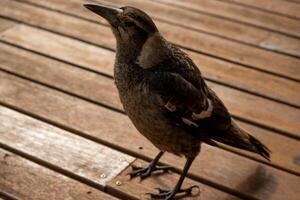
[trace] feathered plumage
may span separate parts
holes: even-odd
[[[137,129],[161,151],[148,167],[135,170],[129,175],[145,177],[150,175],[152,171],[158,170],[156,164],[164,152],[169,152],[187,157],[187,161],[181,178],[174,189],[170,191],[161,190],[159,194],[152,194],[152,197],[164,197],[171,200],[179,191],[189,193],[190,190],[180,190],[183,180],[194,159],[200,151],[200,144],[204,142],[210,145],[216,146],[221,143],[260,154],[264,158],[269,159],[269,149],[258,140],[239,127],[234,121],[223,103],[213,91],[207,86],[198,69],[191,59],[185,53],[175,46],[167,42],[159,32],[157,28],[149,16],[141,10],[132,7],[114,8],[92,5],[86,5],[87,8],[107,19],[117,40],[117,50],[114,71],[116,85],[118,89],[121,101],[127,114]]]

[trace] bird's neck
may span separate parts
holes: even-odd
[[[117,45],[116,57],[116,61],[120,63],[127,63],[134,62],[134,61],[138,55],[139,50],[138,50],[133,47],[125,45],[119,44],[121,45]]]
[[[154,66],[160,62],[166,57],[167,57],[169,53],[168,42],[163,38],[159,32],[157,32],[148,37],[145,41],[132,44],[125,44],[121,41],[117,41],[117,45],[116,60],[120,63],[127,63],[133,62],[139,64],[142,68],[146,69],[150,68]]]
[[[135,62],[135,61],[139,54],[146,39],[141,38],[137,38],[133,39],[117,37],[116,60],[117,61],[120,63],[125,63],[127,64],[131,62]]]
[[[169,49],[169,45],[167,41],[163,38],[159,32],[157,32],[157,33],[148,38],[142,47],[139,53],[139,55],[137,59],[137,62],[142,68],[147,69],[151,68],[159,64],[160,63],[169,56],[170,52]]]

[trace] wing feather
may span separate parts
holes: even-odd
[[[174,111],[179,108],[184,108],[191,112],[196,113],[200,113],[207,109],[208,100],[206,94],[205,94],[199,90],[192,84],[177,73],[163,72],[153,72],[149,77],[148,82],[148,86],[150,91],[155,94],[159,97],[160,101],[165,107],[171,111]]]

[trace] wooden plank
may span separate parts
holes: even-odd
[[[119,192],[122,193],[129,193],[137,199],[149,199],[149,195],[144,194],[150,192],[157,193],[157,190],[153,189],[159,187],[165,189],[172,189],[179,178],[179,176],[172,173],[164,174],[163,176],[155,175],[150,177],[146,179],[141,182],[138,177],[129,181],[127,174],[131,171],[131,167],[129,167],[121,174],[108,183],[107,190],[111,193]],[[240,198],[221,192],[211,187],[205,185],[198,182],[192,181],[190,179],[186,179],[184,183],[183,187],[188,187],[194,185],[198,185],[200,189],[200,195],[196,195],[197,191],[193,191],[193,196],[188,198],[183,199],[193,199],[197,200],[201,199],[218,200],[223,200],[227,199],[236,200]],[[132,164],[139,166],[144,166],[147,164],[139,159]],[[118,185],[115,183],[119,183]],[[119,191],[115,190],[118,189]]]
[[[0,57],[1,68],[11,72],[45,84],[82,97],[101,104],[111,107],[115,109],[122,110],[121,104],[119,100],[117,92],[112,80],[103,76],[100,76],[75,67],[40,56],[17,48],[2,44],[0,47],[2,54]],[[272,159],[273,163],[283,168],[286,168],[300,174],[299,166],[293,161],[295,157],[297,157],[300,150],[300,145],[298,149],[297,141],[277,135],[272,134],[272,133],[255,127],[250,125],[242,124],[246,129],[253,133],[264,141],[269,141],[270,136],[272,139],[268,145],[274,152]],[[282,143],[289,145],[278,145]],[[254,157],[253,153],[248,155]],[[296,147],[291,149],[289,146]],[[102,92],[95,92],[93,91],[101,91]]]
[[[11,195],[18,199],[66,199],[75,200],[79,199],[86,200],[95,200],[93,199],[105,200],[110,199],[115,200],[118,199],[98,190],[48,169],[44,167],[23,158],[17,155],[2,149],[0,149],[0,191]]]
[[[122,149],[140,156],[149,158],[154,157],[157,151],[145,138],[136,131],[126,116],[73,97],[67,95],[38,85],[31,82],[22,80],[16,77],[1,73],[0,86],[5,86],[0,88],[0,101],[34,114],[53,123],[74,129],[93,138]],[[237,191],[258,199],[295,199],[298,193],[299,177],[260,163],[242,157],[223,150],[203,145],[201,154],[196,160],[190,171],[192,175],[198,179],[205,180],[228,190]],[[162,159],[166,163],[181,168],[184,163],[184,159],[169,154]],[[90,145],[88,149],[94,149]],[[264,141],[267,145],[269,141]],[[258,185],[254,189],[253,185]],[[15,140],[12,144],[16,143]]]
[[[101,104],[111,107],[115,109],[122,110],[122,107],[112,80],[103,76],[100,76],[72,66],[59,62],[22,50],[2,44],[0,47],[2,54],[0,57],[1,68],[6,70],[51,86],[59,89],[82,97]],[[272,141],[270,141],[268,145],[274,152],[272,159],[273,163],[283,168],[300,173],[299,166],[293,161],[300,150],[300,145],[297,149],[297,141],[277,135],[272,134],[272,133],[255,127],[250,125],[242,124],[246,129],[253,133],[264,141],[269,141],[269,137],[272,137]],[[277,145],[283,142],[289,146]],[[254,157],[253,153],[248,156]],[[287,148],[290,146],[295,147],[296,148]],[[100,91],[100,87],[102,92],[93,92],[96,91]]]
[[[167,39],[177,44],[199,51],[207,53],[211,55],[216,56],[229,61],[251,66],[266,71],[292,78],[300,81],[300,74],[298,66],[300,65],[300,61],[292,57],[286,56],[241,44],[195,31],[189,29],[168,24],[157,20],[157,24],[162,33],[166,36]],[[101,18],[94,15],[83,9],[81,1],[75,0],[68,1],[68,5],[56,0],[43,2],[41,1],[29,0],[54,9],[58,9],[63,12],[68,12],[73,14],[71,15],[77,15],[82,16],[105,23]],[[296,54],[299,54],[300,46],[300,41],[293,39],[291,42],[289,38],[279,38],[272,34],[263,34],[262,38],[257,40],[261,45],[275,49],[278,47],[272,41],[274,41],[281,44],[287,43],[292,45]],[[126,1],[126,5],[138,6],[154,16],[159,16],[163,14],[167,17],[173,13],[179,12],[180,10],[165,10],[157,9],[157,5],[152,3],[149,1],[138,2],[134,1],[130,4],[131,1]],[[202,18],[194,16],[188,18],[176,15],[171,18],[176,21],[185,19],[184,24],[191,24],[194,22],[198,22]],[[100,1],[103,3],[117,5],[119,6],[124,5],[124,1],[118,1],[114,3],[116,1]],[[194,12],[187,12],[181,9],[182,14],[192,13]],[[214,26],[214,30],[219,30],[224,28],[217,28]],[[198,27],[200,25],[195,23],[194,27]],[[97,34],[94,30],[89,33],[93,33]],[[8,11],[10,17],[12,11]],[[66,22],[63,26],[69,26]],[[181,35],[177,33],[185,33],[185,35]],[[154,13],[154,11],[161,11],[158,13]],[[166,9],[171,7],[166,5]],[[58,25],[55,29],[59,29]],[[266,38],[270,38],[271,42]],[[221,27],[223,27],[224,23],[223,22]],[[85,40],[88,37],[84,37]]]
[[[0,128],[1,138],[0,136],[1,143],[23,151],[32,156],[42,158],[48,162],[61,168],[68,171],[75,172],[82,177],[94,180],[99,186],[104,188],[107,182],[113,178],[126,168],[135,158],[132,157],[91,141],[49,125],[30,118],[8,109],[1,107],[0,110],[1,120],[2,124]],[[104,173],[106,177],[100,178],[99,176]]]
[[[300,5],[294,2],[290,2],[285,0],[275,0],[269,1],[251,0],[224,0],[222,1],[234,2],[239,4],[248,6],[271,12],[280,14],[295,18],[300,18],[300,14],[299,9],[300,11]]]
[[[93,70],[112,75],[114,58],[114,53],[94,46],[83,43],[79,41],[59,36],[51,33],[21,25],[10,31],[3,32],[2,38],[3,40],[18,44],[27,48],[73,63],[80,65]],[[233,114],[244,118],[253,122],[279,130],[295,137],[300,137],[300,126],[299,122],[300,114],[300,110],[262,98],[215,84],[209,84],[220,96]],[[277,114],[273,114],[275,109]]]
[[[89,72],[85,70],[57,61],[14,47],[4,44],[0,44],[0,49],[1,53],[0,58],[0,68],[43,83],[60,89],[66,91],[71,92],[89,99],[109,106],[121,110],[123,110],[117,92],[112,79],[104,76],[99,76],[98,74]],[[94,91],[101,91],[102,92],[91,92]]]
[[[67,199],[63,196],[71,195],[70,199],[115,199],[115,198],[80,183],[74,184],[77,182],[43,167],[24,159],[19,158],[12,154],[5,152],[1,158],[5,161],[0,165],[4,176],[0,177],[6,181],[0,183],[0,189],[8,190],[12,194],[21,194],[25,196],[31,195],[32,188],[37,188],[30,197],[34,199],[35,195],[41,192],[46,193],[36,197],[41,198],[48,195],[50,197],[45,199]],[[4,107],[0,107],[0,119],[7,122],[6,126],[0,128],[0,132],[9,132],[2,138],[1,136],[1,141],[21,152],[28,153],[47,162],[52,162],[58,156],[54,153],[45,151],[56,151],[52,148],[45,149],[40,145],[27,145],[33,143],[46,143],[42,141],[46,136],[42,136],[34,137],[34,141],[31,136],[22,136],[31,131],[45,133],[44,129],[46,125],[34,119]],[[151,184],[144,182],[138,185],[133,185],[127,178],[123,171],[122,175],[123,177],[122,183],[127,185],[128,191],[123,191],[119,185],[113,184],[120,176],[116,176],[111,180],[107,182],[110,188],[115,190],[109,194],[126,193],[127,199],[133,199],[136,191],[140,191],[144,196],[144,192],[149,192],[154,188],[150,188]],[[97,172],[99,163],[95,163],[93,157],[94,153],[82,150],[78,153],[87,158],[83,160],[78,160],[78,156],[70,155],[76,161],[68,164],[69,168],[75,168],[71,172],[82,177],[82,174],[91,173],[86,168],[90,168]],[[237,199],[237,198],[202,184],[201,185],[205,191],[205,196],[214,193],[219,197]],[[92,173],[86,178],[98,185],[98,179],[102,179],[105,174],[98,171],[98,173]],[[163,179],[169,178],[168,184],[175,184],[179,175],[171,174]],[[108,167],[115,168],[114,160],[108,160],[104,167]],[[62,184],[66,185],[57,198],[54,197]],[[121,157],[123,163],[132,162],[126,157]],[[187,183],[192,184],[198,184],[198,182],[187,179]],[[13,138],[18,141],[18,145],[12,142]],[[54,163],[63,168],[62,163]],[[13,122],[18,119],[17,127]],[[42,152],[49,154],[46,158]],[[4,151],[0,149],[0,155]],[[29,178],[33,179],[26,183]],[[197,197],[187,199],[198,199]],[[127,171],[132,167],[127,167]],[[163,185],[158,183],[156,186]],[[147,189],[142,191],[140,188]],[[126,196],[124,194],[117,196]],[[68,150],[66,147],[66,154]],[[47,183],[42,184],[43,181]],[[58,181],[58,185],[53,185],[57,183]],[[22,191],[26,189],[28,191]],[[93,149],[91,145],[91,150]]]
[[[255,9],[251,9],[251,8],[222,1],[208,0],[202,0],[200,5],[198,0],[190,0],[186,1],[174,0],[159,0],[157,1],[169,3],[167,4],[179,5],[185,8],[189,8],[195,10],[211,14],[217,16],[221,18],[225,18],[243,23],[249,24],[260,27],[294,36],[299,38],[300,34],[300,28],[298,20],[262,11]]]
[[[299,84],[295,82],[263,73],[226,62],[212,58],[211,57],[187,51],[191,56],[206,77],[223,83],[259,94],[274,99],[294,105],[300,106],[300,93],[294,92],[299,86]],[[108,48],[114,48],[115,44],[115,40],[112,36],[111,31],[108,27],[98,25],[57,13],[14,2],[13,0],[6,4],[6,8],[9,8],[12,3],[17,4],[10,8],[17,13],[24,13],[22,14],[18,14],[16,18],[27,23],[30,22],[36,26],[40,26],[72,36],[89,42],[101,45]],[[41,42],[38,38],[32,38],[25,41],[32,43],[35,41]],[[195,41],[190,41],[194,44],[197,40],[195,36]],[[10,17],[11,17],[14,12],[10,12]],[[101,37],[97,36],[101,33]],[[47,39],[42,41],[47,42]],[[228,73],[229,70],[232,73]]]
[[[292,81],[282,79],[282,78],[271,76],[268,74],[262,73],[246,68],[240,67],[237,65],[217,60],[207,56],[187,51],[190,54],[206,77],[215,80],[256,93],[294,105],[300,106],[300,93],[294,93],[295,89],[299,88],[299,84]],[[17,13],[15,19],[22,20],[27,23],[29,22],[36,26],[42,26],[51,30],[56,31],[93,43],[101,45],[108,48],[115,48],[115,41],[111,34],[111,30],[107,27],[96,24],[89,23],[83,20],[73,18],[68,16],[23,4],[17,3],[13,1],[9,1],[6,5],[6,8],[10,8]],[[190,41],[193,43],[197,42],[196,36],[194,41]],[[10,12],[10,17],[12,16],[14,12]],[[101,37],[97,36],[101,33]],[[231,70],[231,74],[227,72]],[[65,20],[59,20],[63,18]]]

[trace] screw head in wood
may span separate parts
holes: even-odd
[[[118,186],[122,185],[122,182],[118,180],[119,181],[117,181],[114,183]]]
[[[101,174],[100,177],[102,178],[106,178],[107,177],[106,174]]]

